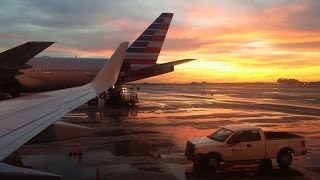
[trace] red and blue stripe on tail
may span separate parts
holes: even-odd
[[[127,63],[132,64],[155,64],[157,60],[162,47],[164,41],[173,16],[173,13],[162,13],[140,36],[135,40],[127,50],[125,59],[123,60]]]

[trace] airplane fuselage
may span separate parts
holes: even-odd
[[[30,60],[27,64],[33,67],[32,68],[21,70],[24,74],[16,76],[20,84],[32,91],[46,91],[60,89],[68,88],[83,85],[91,81],[108,60],[107,58],[59,58],[47,57],[45,58],[34,58]],[[150,66],[150,64],[131,64],[130,69],[135,70],[146,67]]]

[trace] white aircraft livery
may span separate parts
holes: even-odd
[[[64,115],[113,86],[117,79],[124,59],[128,44],[127,42],[121,44],[111,57],[105,64],[94,79],[88,84],[81,86],[67,89],[54,91],[28,96],[2,101],[0,103],[0,159],[1,161],[21,146],[57,121]],[[0,163],[0,179],[7,179],[13,176],[15,177],[20,176],[25,178],[29,175],[55,177],[59,178],[59,176],[47,173],[26,169],[20,168],[2,163]]]
[[[46,91],[66,88],[78,86],[88,83],[93,79],[107,60],[108,59],[88,58],[69,58],[47,57],[43,57],[39,58],[32,58],[27,64],[33,68],[21,70],[22,74],[15,77],[23,87],[30,91]],[[117,82],[123,83],[130,82],[170,72],[174,71],[174,66],[194,60],[195,59],[184,59],[162,64],[156,64],[160,52],[169,27],[173,16],[173,13],[162,13],[131,45],[126,51],[126,55],[122,66],[120,75]]]

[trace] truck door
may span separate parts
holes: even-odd
[[[228,145],[229,156],[227,161],[231,161],[250,160],[254,160],[263,159],[265,154],[265,145],[264,141],[260,140],[262,139],[260,134],[258,130],[250,130],[248,131],[240,131],[233,135],[235,137],[231,137],[228,141],[236,141],[237,143],[233,145]]]

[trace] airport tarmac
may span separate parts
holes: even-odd
[[[100,118],[98,109],[94,106],[83,105],[65,116],[62,120],[69,122],[86,126],[97,129],[97,133],[93,136],[64,141],[30,145],[25,145],[18,150],[24,166],[61,175],[66,179],[96,179],[96,169],[99,168],[100,179],[184,179],[190,180],[199,179],[272,179],[278,178],[293,179],[320,179],[320,87],[302,86],[295,87],[272,85],[200,85],[196,86],[144,85],[138,93],[141,103],[134,107],[117,109],[105,108],[104,117]],[[208,135],[215,131],[220,125],[247,123],[261,126],[264,130],[285,131],[296,133],[306,137],[307,155],[299,157],[295,157],[291,168],[286,170],[280,170],[274,160],[272,169],[266,170],[260,169],[258,165],[225,165],[215,173],[206,169],[193,169],[192,163],[184,157],[184,151],[187,139],[192,137]],[[76,149],[79,144],[85,154],[80,158],[67,155]]]

